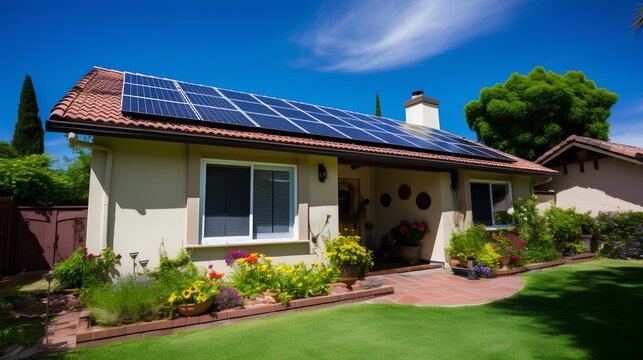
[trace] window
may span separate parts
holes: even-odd
[[[471,181],[470,186],[471,190],[473,221],[475,223],[481,223],[487,226],[500,226],[512,224],[512,218],[507,212],[512,205],[511,182],[493,181]]]
[[[220,244],[245,242],[256,239],[293,239],[294,233],[295,208],[294,183],[295,166],[273,165],[254,163],[239,163],[204,160],[202,169],[201,210],[202,244]]]

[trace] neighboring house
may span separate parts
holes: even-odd
[[[539,157],[536,162],[559,171],[562,175],[555,178],[550,182],[540,185],[536,189],[543,192],[550,192],[555,194],[555,203],[562,208],[575,208],[580,212],[592,211],[593,215],[597,215],[601,211],[624,211],[628,210],[643,211],[643,148],[604,141],[580,136],[572,135]]]
[[[424,243],[421,258],[442,263],[445,259],[444,249],[456,227],[470,224],[473,220],[500,227],[507,221],[506,211],[514,198],[530,196],[533,187],[557,173],[543,166],[498,151],[439,130],[438,101],[417,93],[405,103],[407,123],[348,111],[99,68],[94,68],[54,107],[46,124],[47,130],[93,135],[93,144],[75,141],[77,145],[93,147],[86,246],[94,253],[106,245],[125,255],[124,270],[131,269],[127,253],[138,252],[138,259],[150,259],[149,267],[157,265],[161,241],[171,256],[182,248],[190,249],[193,260],[223,270],[225,253],[235,249],[263,252],[283,262],[320,260],[324,236],[336,237],[341,227],[354,228],[373,248],[388,231],[402,220],[425,220],[432,230]]]

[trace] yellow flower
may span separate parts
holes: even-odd
[[[245,263],[245,258],[241,258],[237,260],[238,265],[239,264],[241,264]]]
[[[187,289],[182,292],[182,296],[186,299],[190,298],[192,294],[192,291],[189,289]]]
[[[168,302],[171,303],[173,303],[175,301],[177,297],[175,293],[174,293],[168,298]]]
[[[301,282],[297,284],[298,287],[302,287],[303,285]]]

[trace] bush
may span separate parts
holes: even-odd
[[[502,266],[500,261],[501,255],[496,252],[492,244],[488,243],[483,246],[483,247],[477,257],[478,261],[483,263],[487,266],[493,269],[498,269]]]
[[[562,258],[562,253],[552,245],[543,244],[539,246],[528,246],[523,252],[523,263],[525,264],[540,263]]]
[[[102,250],[101,254],[97,254],[87,253],[87,248],[83,247],[78,249],[67,259],[54,268],[54,276],[59,282],[61,288],[81,288],[107,282],[111,273],[115,271],[115,266],[120,264],[121,254],[116,255],[109,247]]]
[[[625,211],[627,212],[600,212],[596,219],[596,225],[604,244],[601,254],[608,257],[619,259],[643,259],[643,212]]]
[[[551,233],[553,238],[555,247],[561,251],[567,251],[570,247],[572,248],[581,241],[581,216],[573,209],[562,209],[555,206],[552,206],[545,211],[545,216]]]
[[[145,276],[134,277],[132,276],[127,276],[112,284],[96,286],[88,289],[82,295],[83,300],[87,305],[93,319],[100,325],[114,326],[141,321],[151,321],[159,317],[160,312],[164,305],[165,299],[159,295],[159,290],[157,286]]]
[[[519,238],[525,240],[529,246],[546,247],[548,248],[553,246],[553,238],[550,231],[545,217],[539,214],[537,207],[537,196],[533,195],[527,200],[520,198],[513,202],[510,212],[514,219]]]
[[[484,225],[480,224],[476,224],[463,231],[455,232],[452,234],[449,246],[447,249],[447,253],[450,257],[455,258],[462,262],[466,262],[466,260],[472,260],[478,258],[484,246],[490,239],[489,235]]]

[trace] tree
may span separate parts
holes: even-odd
[[[15,127],[12,141],[12,145],[20,155],[33,154],[42,154],[44,151],[44,133],[41,120],[38,114],[39,112],[36,96],[32,81],[30,76],[26,75],[20,95],[20,102],[18,108],[18,118]]]
[[[636,10],[635,11],[634,20],[632,24],[632,28],[637,34],[641,34],[640,33],[643,28],[643,4],[639,4]]]
[[[375,116],[379,116],[381,117],[382,115],[380,103],[379,92],[376,93],[375,106]]]
[[[569,136],[574,134],[608,141],[609,124],[606,120],[610,115],[610,109],[616,102],[618,95],[603,88],[597,88],[594,82],[585,78],[583,72],[569,71],[564,76],[551,72],[547,72],[541,67],[536,67],[528,75],[512,74],[504,84],[497,84],[493,87],[482,89],[479,100],[470,101],[464,108],[467,123],[470,129],[476,132],[478,139],[487,145],[526,159],[532,160]]]
[[[18,155],[15,149],[8,142],[0,141],[0,158],[14,158],[18,156]]]

